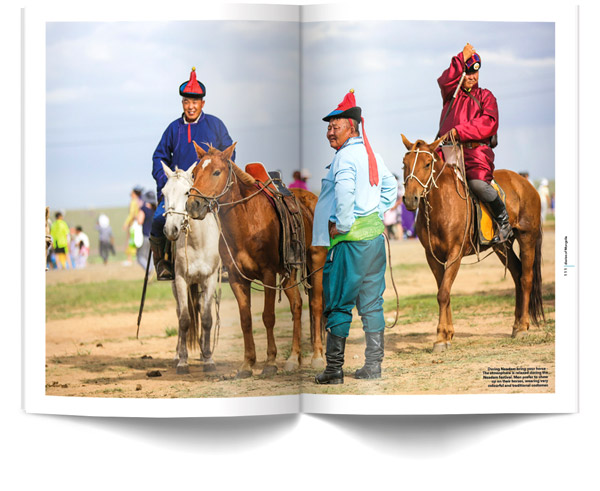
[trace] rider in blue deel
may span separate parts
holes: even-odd
[[[205,104],[206,87],[196,79],[195,67],[191,70],[190,79],[179,86],[179,93],[182,97],[183,115],[171,123],[165,131],[153,155],[153,167],[152,174],[157,184],[157,193],[158,205],[153,219],[150,243],[158,280],[173,280],[173,268],[171,263],[165,256],[166,239],[163,232],[165,220],[163,215],[165,211],[162,189],[167,180],[161,161],[173,170],[177,168],[187,170],[197,159],[197,155],[193,141],[207,150],[210,145],[222,151],[231,146],[233,142],[223,122],[219,118],[202,112]],[[232,160],[236,159],[233,153]]]

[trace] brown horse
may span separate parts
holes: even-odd
[[[403,160],[405,188],[404,203],[409,210],[419,209],[416,224],[416,232],[425,250],[427,261],[436,279],[438,289],[439,319],[434,351],[442,351],[451,345],[454,332],[450,302],[450,291],[463,257],[477,253],[475,246],[477,238],[473,238],[473,203],[468,197],[466,181],[460,181],[453,167],[445,163],[443,158],[436,150],[444,137],[429,144],[421,140],[412,143],[402,134],[403,143],[408,150]],[[494,251],[507,266],[515,283],[516,296],[515,319],[511,337],[519,337],[527,333],[531,320],[534,325],[545,319],[542,303],[541,255],[542,235],[539,195],[533,186],[523,177],[509,170],[496,170],[493,177],[506,194],[506,206],[514,235],[507,243],[493,245]],[[514,240],[518,241],[520,252],[518,257],[513,249]],[[489,248],[482,245],[480,251]]]
[[[262,317],[267,333],[267,359],[262,374],[273,375],[277,372],[276,359],[277,350],[273,331],[275,322],[276,274],[285,275],[280,255],[280,222],[276,211],[265,194],[258,190],[255,179],[233,163],[231,157],[236,144],[221,152],[211,146],[207,152],[195,144],[199,161],[194,171],[194,182],[186,207],[190,216],[195,219],[203,219],[209,211],[217,212],[222,232],[219,247],[221,258],[229,273],[229,282],[237,300],[244,341],[244,360],[237,373],[238,378],[250,377],[256,361],[256,353],[252,329],[251,302],[251,280],[258,280],[264,284],[264,308]],[[324,322],[323,315],[322,270],[326,257],[326,248],[312,246],[312,223],[317,196],[304,190],[293,189],[302,212],[304,222],[308,270],[315,273],[307,279],[312,287],[309,291],[311,335],[313,346],[312,368],[319,369],[324,366],[322,338]],[[300,345],[302,301],[294,271],[283,283],[284,292],[288,298],[293,319],[293,337],[291,353],[283,369],[290,371],[300,367],[301,359]]]

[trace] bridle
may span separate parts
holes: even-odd
[[[207,201],[209,207],[209,211],[213,212],[217,211],[221,205],[229,205],[235,203],[219,203],[219,199],[229,192],[235,182],[233,177],[235,174],[233,170],[233,164],[230,158],[227,160],[228,166],[228,173],[227,180],[222,191],[218,194],[214,196],[208,196],[204,194],[199,190],[192,185],[187,195],[193,197],[201,198]]]
[[[430,190],[430,186],[433,182],[434,187],[438,188],[436,181],[434,177],[435,172],[435,162],[437,161],[436,157],[433,152],[423,150],[419,149],[412,149],[407,153],[415,153],[415,158],[410,173],[407,177],[404,182],[405,187],[410,179],[416,180],[424,189],[424,196],[427,195]],[[419,154],[425,154],[430,155],[432,159],[431,166],[431,171],[427,180],[424,184],[414,173]],[[444,169],[443,167],[440,174]]]
[[[187,233],[189,226],[189,215],[187,211],[184,206],[184,211],[175,210],[173,206],[169,206],[163,214],[162,217],[167,217],[171,215],[178,215],[183,216],[183,220],[182,229]],[[177,172],[174,176],[178,179],[181,178],[185,178],[190,185],[190,189],[193,184],[193,180],[186,174]],[[189,192],[190,191],[186,192],[186,196],[189,196]]]

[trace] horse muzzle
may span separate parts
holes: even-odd
[[[186,210],[191,218],[203,220],[209,211],[209,205],[206,199],[199,197],[195,197],[191,196],[193,197],[189,197],[186,203]]]
[[[418,194],[413,194],[409,195],[405,194],[402,199],[403,199],[403,203],[404,203],[407,210],[411,211],[415,211],[418,207],[420,200],[420,195]]]

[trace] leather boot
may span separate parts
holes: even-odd
[[[505,205],[499,195],[494,201],[486,203],[498,226],[498,237],[491,242],[495,244],[504,242],[510,238],[513,234],[508,215]]]
[[[343,372],[342,368],[344,361],[344,357],[346,338],[337,336],[330,333],[328,333],[326,351],[326,357],[327,365],[324,371],[315,377],[315,382],[318,384],[343,384]]]
[[[360,379],[372,379],[381,378],[381,365],[384,355],[384,331],[377,332],[365,332],[366,345],[365,354],[365,362],[364,366],[355,372],[355,378]]]
[[[154,262],[155,269],[158,281],[169,281],[174,279],[174,274],[172,264],[165,259],[165,247],[167,240],[164,236],[160,237],[156,237],[151,235],[149,239],[150,246],[152,251],[152,255]]]

